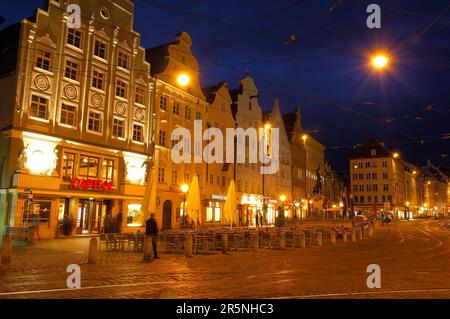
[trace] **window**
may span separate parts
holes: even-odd
[[[165,147],[166,145],[166,132],[162,130],[160,130],[159,135],[159,145]]]
[[[68,125],[71,126],[75,126],[76,116],[76,109],[74,106],[70,106],[65,104],[62,104],[61,108],[60,119],[60,124]]]
[[[209,183],[212,184],[214,183],[214,176],[215,175],[211,174],[210,175]]]
[[[80,157],[80,161],[78,173],[78,177],[89,179],[97,179],[98,177],[98,168],[99,160],[98,158],[85,155],[81,155]]]
[[[41,69],[43,70],[50,71],[51,63],[51,53],[47,51],[41,50],[37,50],[36,63],[36,67]]]
[[[34,95],[32,97],[32,101],[31,103],[29,116],[42,119],[48,119],[48,99]]]
[[[239,179],[237,182],[237,191],[240,192],[241,192],[241,182]]]
[[[112,181],[113,179],[114,165],[114,161],[109,159],[105,159],[104,161],[103,159],[102,172],[102,178],[103,180]]]
[[[372,187],[373,191],[378,191],[378,185],[377,184],[373,184],[373,189]]]
[[[173,109],[173,114],[175,115],[179,115],[180,111],[180,104],[178,102],[174,102]]]
[[[126,98],[127,92],[127,85],[124,81],[120,80],[117,80],[116,85],[116,96],[124,98]]]
[[[383,161],[382,163],[382,167],[387,167],[388,165],[387,166],[387,161]]]
[[[75,154],[71,153],[66,153],[63,155],[62,166],[62,172],[61,176],[64,181],[71,181],[71,180],[74,176],[74,174]]]
[[[225,187],[226,185],[226,177],[224,176],[222,176],[222,187]]]
[[[129,55],[125,52],[119,50],[118,53],[118,58],[117,62],[118,66],[124,69],[128,69],[129,65]]]
[[[372,196],[369,195],[368,198],[368,203],[371,203],[372,201]]]
[[[358,168],[363,168],[363,163],[361,162],[358,163]]]
[[[134,124],[133,125],[133,138],[132,136],[133,141],[141,143],[144,142],[144,128],[142,125]]]
[[[206,221],[209,222],[220,222],[221,218],[221,210],[220,203],[218,202],[208,202],[208,204],[206,216]]]
[[[372,179],[377,179],[377,173],[372,173]]]
[[[353,179],[356,180],[358,179],[358,174],[353,174]]]
[[[105,59],[107,58],[107,53],[106,44],[105,44],[98,40],[95,40],[94,51],[94,55],[100,58]]]
[[[355,196],[354,198],[354,202],[357,203],[358,203],[358,196]]]
[[[71,61],[66,61],[65,77],[73,80],[78,81],[78,76],[79,64],[76,63]]]
[[[353,191],[358,191],[358,185],[353,185]]]
[[[142,205],[140,204],[128,204],[127,221],[127,226],[130,227],[139,227],[144,225],[145,224],[144,213],[142,210]]]
[[[383,186],[383,190],[385,191],[389,191],[389,185],[388,184],[384,184]]]
[[[172,170],[172,185],[178,185],[178,171],[176,170]]]
[[[364,196],[360,196],[360,203],[364,203]]]
[[[376,156],[376,149],[371,149],[371,153],[370,151],[371,155],[372,156]]]
[[[359,174],[359,179],[362,180],[364,179],[364,174],[362,173]]]
[[[366,168],[370,168],[370,162],[366,162],[365,165]]]
[[[88,130],[95,132],[101,132],[102,128],[102,117],[100,113],[92,112],[94,111],[89,111],[88,118]]]
[[[191,110],[189,106],[186,106],[185,109],[185,118],[189,120],[191,119]]]
[[[143,105],[145,104],[145,90],[144,90],[140,88],[136,88],[135,97],[135,103]]]
[[[371,174],[370,173],[366,173],[366,179],[370,180],[371,176]]]
[[[388,202],[392,202],[392,196],[390,195],[388,195]]]
[[[68,44],[81,49],[82,33],[76,29],[74,28],[69,28],[68,31],[67,44]]]
[[[190,183],[190,172],[185,172],[184,175],[184,182],[186,183]]]
[[[113,120],[113,124],[112,133],[113,137],[118,138],[124,138],[125,136],[125,121],[122,119],[114,118]]]
[[[164,112],[167,108],[167,97],[163,96],[161,96],[160,101],[160,110],[164,110]]]
[[[371,191],[371,185],[366,185],[366,191],[369,191],[367,192]]]
[[[197,120],[201,120],[202,119],[201,114],[200,112],[196,112],[196,116],[195,119]]]
[[[389,173],[385,172],[383,174],[383,179],[388,179],[388,174]]]
[[[104,76],[104,74],[95,70],[93,72],[92,83],[92,87],[96,88],[100,90],[103,90]]]
[[[165,168],[159,168],[158,171],[158,182],[161,183],[165,183]]]
[[[23,223],[27,225],[31,225],[41,227],[50,227],[50,219],[51,207],[52,201],[35,201],[31,206],[31,212],[28,214],[23,214]]]
[[[359,188],[359,190],[363,192],[364,190],[364,185],[360,185]]]

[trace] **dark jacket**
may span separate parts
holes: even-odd
[[[158,229],[157,224],[155,219],[151,218],[146,221],[146,235],[157,235],[158,233]]]

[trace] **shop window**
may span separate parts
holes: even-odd
[[[62,179],[65,181],[71,181],[71,180],[74,176],[75,155],[76,154],[70,153],[65,153],[63,157],[62,166]]]
[[[98,158],[82,155],[81,154],[80,159],[78,175],[80,177],[88,179],[92,178],[96,179],[98,176],[98,168],[99,160]]]
[[[208,202],[207,212],[206,221],[209,222],[220,222],[221,220],[221,210],[220,203],[218,202]]]
[[[140,204],[128,204],[127,221],[127,226],[130,227],[140,227],[144,225],[144,214],[142,210],[142,205]]]
[[[114,162],[113,160],[105,159],[104,161],[103,159],[102,172],[102,178],[103,180],[112,181],[114,176],[113,171],[114,173]]]
[[[26,202],[24,207],[29,207],[24,210],[23,221],[24,225],[29,225],[43,227],[49,227],[50,225],[51,201],[36,201],[28,206]]]

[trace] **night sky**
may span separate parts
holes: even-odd
[[[327,147],[327,157],[337,170],[346,170],[353,145],[364,142],[371,136],[385,141],[388,146],[401,152],[404,159],[417,164],[424,164],[429,158],[437,165],[449,166],[450,159],[441,155],[450,153],[450,9],[448,0],[415,1],[407,0],[377,1],[345,0],[331,11],[336,0],[243,0],[237,1],[187,0],[136,0],[135,28],[143,37],[142,46],[149,47],[171,42],[180,31],[188,31],[193,39],[193,51],[200,63],[202,85],[207,86],[226,80],[232,89],[238,86],[238,80],[248,71],[260,89],[260,102],[265,110],[270,110],[275,97],[279,97],[282,110],[289,113],[297,106],[302,107],[304,128]],[[35,7],[45,7],[45,0],[21,0],[13,2],[0,1],[0,13],[6,20],[0,27],[4,27],[21,19],[32,15]],[[392,55],[392,63],[386,72],[374,72],[368,65],[368,56],[376,50],[384,50]],[[366,7],[370,2],[382,5],[382,29],[368,29]],[[286,44],[292,34],[297,38],[294,43]]]

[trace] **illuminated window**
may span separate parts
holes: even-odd
[[[144,90],[140,88],[136,88],[135,97],[135,103],[143,105],[145,104],[145,90]]]
[[[32,97],[32,101],[31,103],[29,116],[41,119],[48,119],[48,99],[34,95]]]
[[[96,88],[103,91],[104,75],[104,74],[95,70],[93,71],[92,82],[92,87]]]
[[[128,69],[129,65],[129,55],[125,52],[119,50],[118,53],[118,58],[117,62],[118,66],[124,69]]]
[[[144,128],[142,125],[134,124],[133,125],[133,135],[132,137],[133,141],[141,143],[144,141]]]
[[[124,81],[120,80],[117,80],[116,85],[116,96],[124,98],[126,98],[127,92],[127,85]]]
[[[50,221],[51,207],[52,201],[36,201],[30,205],[24,204],[28,209],[24,212],[23,217],[23,221],[24,225],[32,225],[38,227],[50,227]]]
[[[88,120],[88,130],[90,131],[97,132],[101,132],[102,128],[102,115],[99,113],[91,111],[89,111]]]
[[[118,138],[124,138],[125,136],[125,121],[121,119],[115,118],[113,120],[113,124],[112,133],[113,137]]]
[[[63,155],[62,166],[62,179],[65,181],[70,181],[74,176],[75,155],[76,154],[70,153],[66,153]]]
[[[208,202],[206,221],[209,222],[220,222],[221,220],[221,210],[220,203],[218,202]]]
[[[144,225],[144,214],[142,210],[142,205],[140,204],[128,204],[127,221],[127,226],[130,227],[140,227]]]
[[[94,55],[100,58],[105,59],[107,58],[107,49],[106,44],[98,40],[95,40],[94,51]]]
[[[63,103],[61,107],[60,120],[60,124],[62,124],[70,126],[75,126],[76,118],[76,107],[64,104]]]
[[[78,81],[78,76],[79,64],[75,63],[71,61],[66,61],[65,77],[73,80]]]
[[[98,178],[99,164],[99,160],[98,158],[85,155],[81,155],[79,164],[78,177],[89,179],[94,179]]]
[[[82,33],[79,31],[73,28],[69,28],[71,29],[68,29],[68,33],[67,42],[68,44],[81,49]]]
[[[102,164],[102,179],[105,180],[112,181],[113,179],[114,165],[114,161],[109,159],[104,159]]]
[[[41,50],[37,50],[36,63],[36,67],[41,69],[43,70],[50,71],[51,63],[51,53],[47,51]]]

